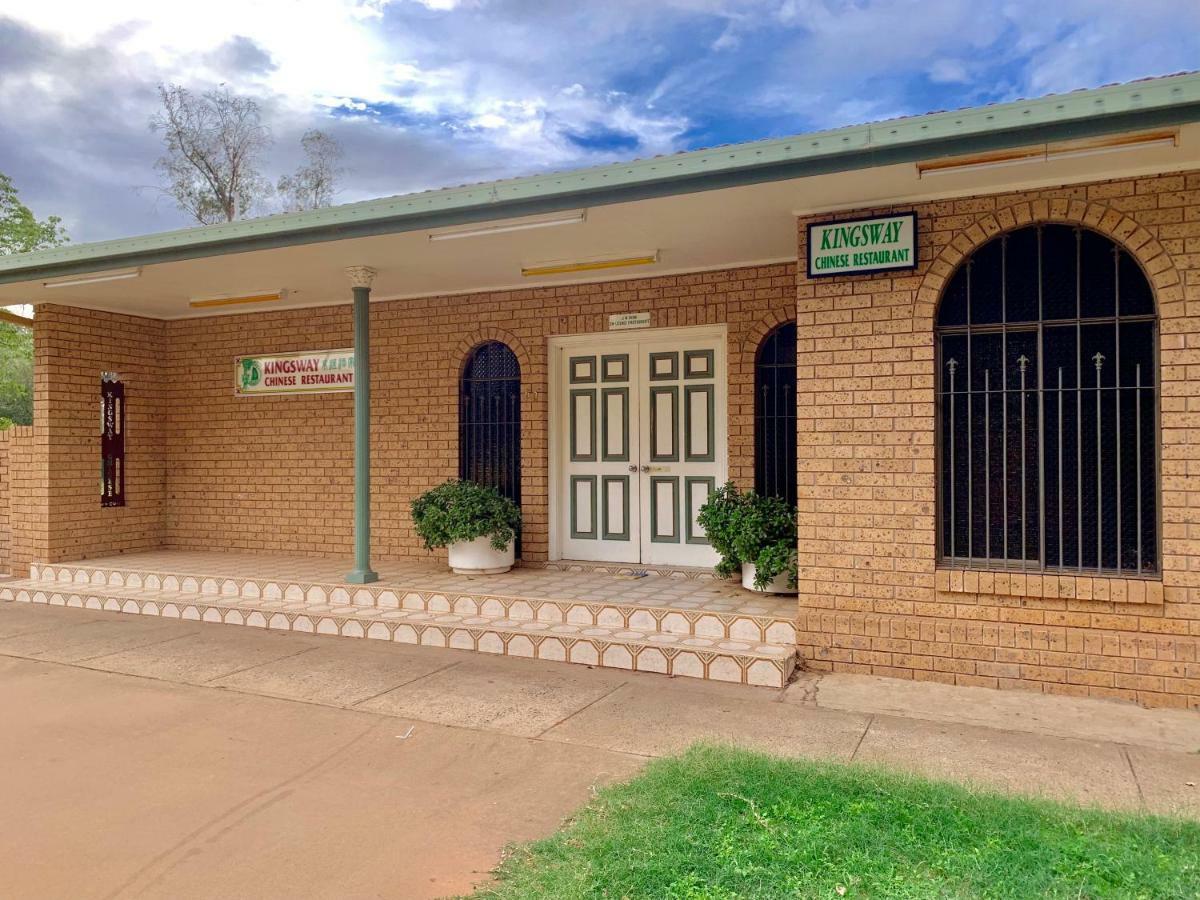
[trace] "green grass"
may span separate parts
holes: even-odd
[[[679,757],[652,762],[635,780],[604,789],[576,816],[551,838],[512,850],[497,871],[497,881],[475,896],[500,898],[663,898],[667,900],[725,900],[729,898],[835,898],[1200,898],[1200,823],[1139,815],[1117,814],[984,793],[860,767],[783,760],[731,749],[700,746]]]

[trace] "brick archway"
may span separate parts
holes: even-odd
[[[913,309],[914,327],[920,333],[932,332],[938,302],[950,279],[961,264],[992,238],[1025,226],[1041,224],[1065,224],[1086,227],[1110,239],[1132,256],[1143,269],[1153,289],[1159,320],[1184,314],[1183,285],[1173,260],[1156,238],[1127,214],[1104,204],[1061,200],[1037,200],[1012,205],[982,216],[969,227],[959,232],[930,264],[917,292]]]
[[[1161,336],[1183,328],[1187,313],[1183,280],[1171,255],[1158,239],[1132,216],[1105,204],[1063,200],[1036,200],[1012,205],[981,216],[969,227],[957,233],[928,266],[912,304],[914,332],[933,337],[938,302],[958,267],[990,239],[1023,227],[1044,224],[1064,224],[1088,228],[1114,242],[1139,264],[1151,285]],[[1161,570],[1164,587],[1170,596],[1179,579],[1171,560],[1183,557],[1185,550],[1169,530],[1164,529],[1161,538]],[[1172,380],[1166,373],[1186,370],[1186,350],[1182,341],[1160,340],[1158,383]],[[1158,425],[1161,435],[1184,432],[1190,426],[1183,408],[1165,404],[1160,408]],[[1171,496],[1165,481],[1159,484],[1161,522],[1191,518],[1190,514],[1171,510]],[[929,354],[925,402],[931,411],[935,406],[934,386],[936,379],[934,356]],[[925,461],[929,473],[921,481],[932,496],[936,479],[933,468],[934,449],[929,445]],[[936,565],[936,555],[931,545],[923,561],[931,573]]]
[[[729,477],[745,490],[755,485],[754,457],[754,371],[758,348],[763,338],[779,325],[797,320],[795,308],[781,305],[770,310],[751,327],[740,342],[730,339],[728,412],[729,430]],[[737,422],[751,423],[749,428],[732,427]],[[746,390],[734,390],[737,385],[750,385]]]
[[[779,326],[796,320],[796,312],[794,307],[781,306],[772,310],[756,322],[748,331],[742,343],[739,365],[747,367],[752,372],[756,354],[761,341],[772,331]]]
[[[449,362],[451,369],[448,374],[456,384],[462,373],[471,352],[484,343],[495,341],[504,343],[514,352],[521,368],[523,401],[525,390],[525,382],[531,369],[531,358],[519,338],[507,331],[493,327],[486,327],[467,334],[458,344],[455,352]]]

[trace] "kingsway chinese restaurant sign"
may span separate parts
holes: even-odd
[[[329,350],[264,356],[239,357],[235,359],[235,393],[240,396],[278,394],[289,394],[352,391],[354,386],[354,353],[352,349]]]
[[[916,265],[916,212],[910,212],[897,215],[808,225],[808,277],[860,274],[893,270],[915,269]]]

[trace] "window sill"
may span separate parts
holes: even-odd
[[[935,572],[935,590],[940,592],[1033,598],[1070,599],[1145,605],[1161,605],[1163,601],[1163,586],[1161,578],[1134,578],[1100,575],[1077,575],[1033,574],[1005,571],[937,568]]]

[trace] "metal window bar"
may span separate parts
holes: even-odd
[[[762,340],[757,351],[755,365],[755,409],[754,428],[755,450],[755,490],[762,495],[779,497],[794,505],[797,499],[796,456],[796,323],[788,322],[777,327]]]
[[[513,351],[505,343],[492,341],[475,348],[466,361],[460,383],[459,426],[459,478],[494,487],[520,507],[521,501],[520,397],[520,365]]]
[[[941,534],[943,563],[958,566],[991,566],[1048,571],[1114,572],[1127,575],[1152,575],[1158,568],[1157,489],[1157,429],[1144,410],[1157,410],[1157,385],[1143,382],[1143,364],[1153,371],[1157,350],[1155,314],[1122,315],[1119,285],[1112,288],[1112,315],[1094,315],[1085,300],[1077,229],[1074,317],[1047,319],[1041,233],[1038,228],[1036,260],[1027,261],[1037,272],[1037,320],[1008,322],[1009,242],[1003,238],[998,317],[986,311],[979,325],[973,319],[977,296],[968,283],[977,273],[969,263],[958,276],[969,280],[963,293],[971,313],[939,327],[938,407]],[[1094,377],[1066,384],[1066,356],[1074,354],[1076,375],[1082,375],[1085,344]],[[973,506],[979,483],[983,485],[984,522],[976,523]],[[1114,283],[1122,265],[1134,265],[1115,245]],[[994,558],[992,538],[998,527],[1003,538],[1003,555]],[[992,403],[1001,403],[1001,435],[996,435]],[[1148,323],[1123,340],[1121,325]],[[1075,456],[1074,484],[1068,480],[1067,454]],[[971,340],[992,335],[978,356]],[[976,458],[975,430],[982,433],[982,460]],[[999,344],[1000,360],[989,359],[985,348]],[[991,503],[997,481],[1003,496],[999,504]],[[1021,492],[1010,507],[1010,485]],[[1128,374],[1122,375],[1122,359],[1133,363]],[[993,377],[993,365],[1000,369],[999,387]],[[1010,366],[1018,383],[1008,384]],[[991,452],[994,443],[1001,445],[998,457]],[[1132,471],[1122,464],[1133,456]],[[1073,534],[1074,549],[1064,542]],[[955,356],[965,350],[965,362]]]

